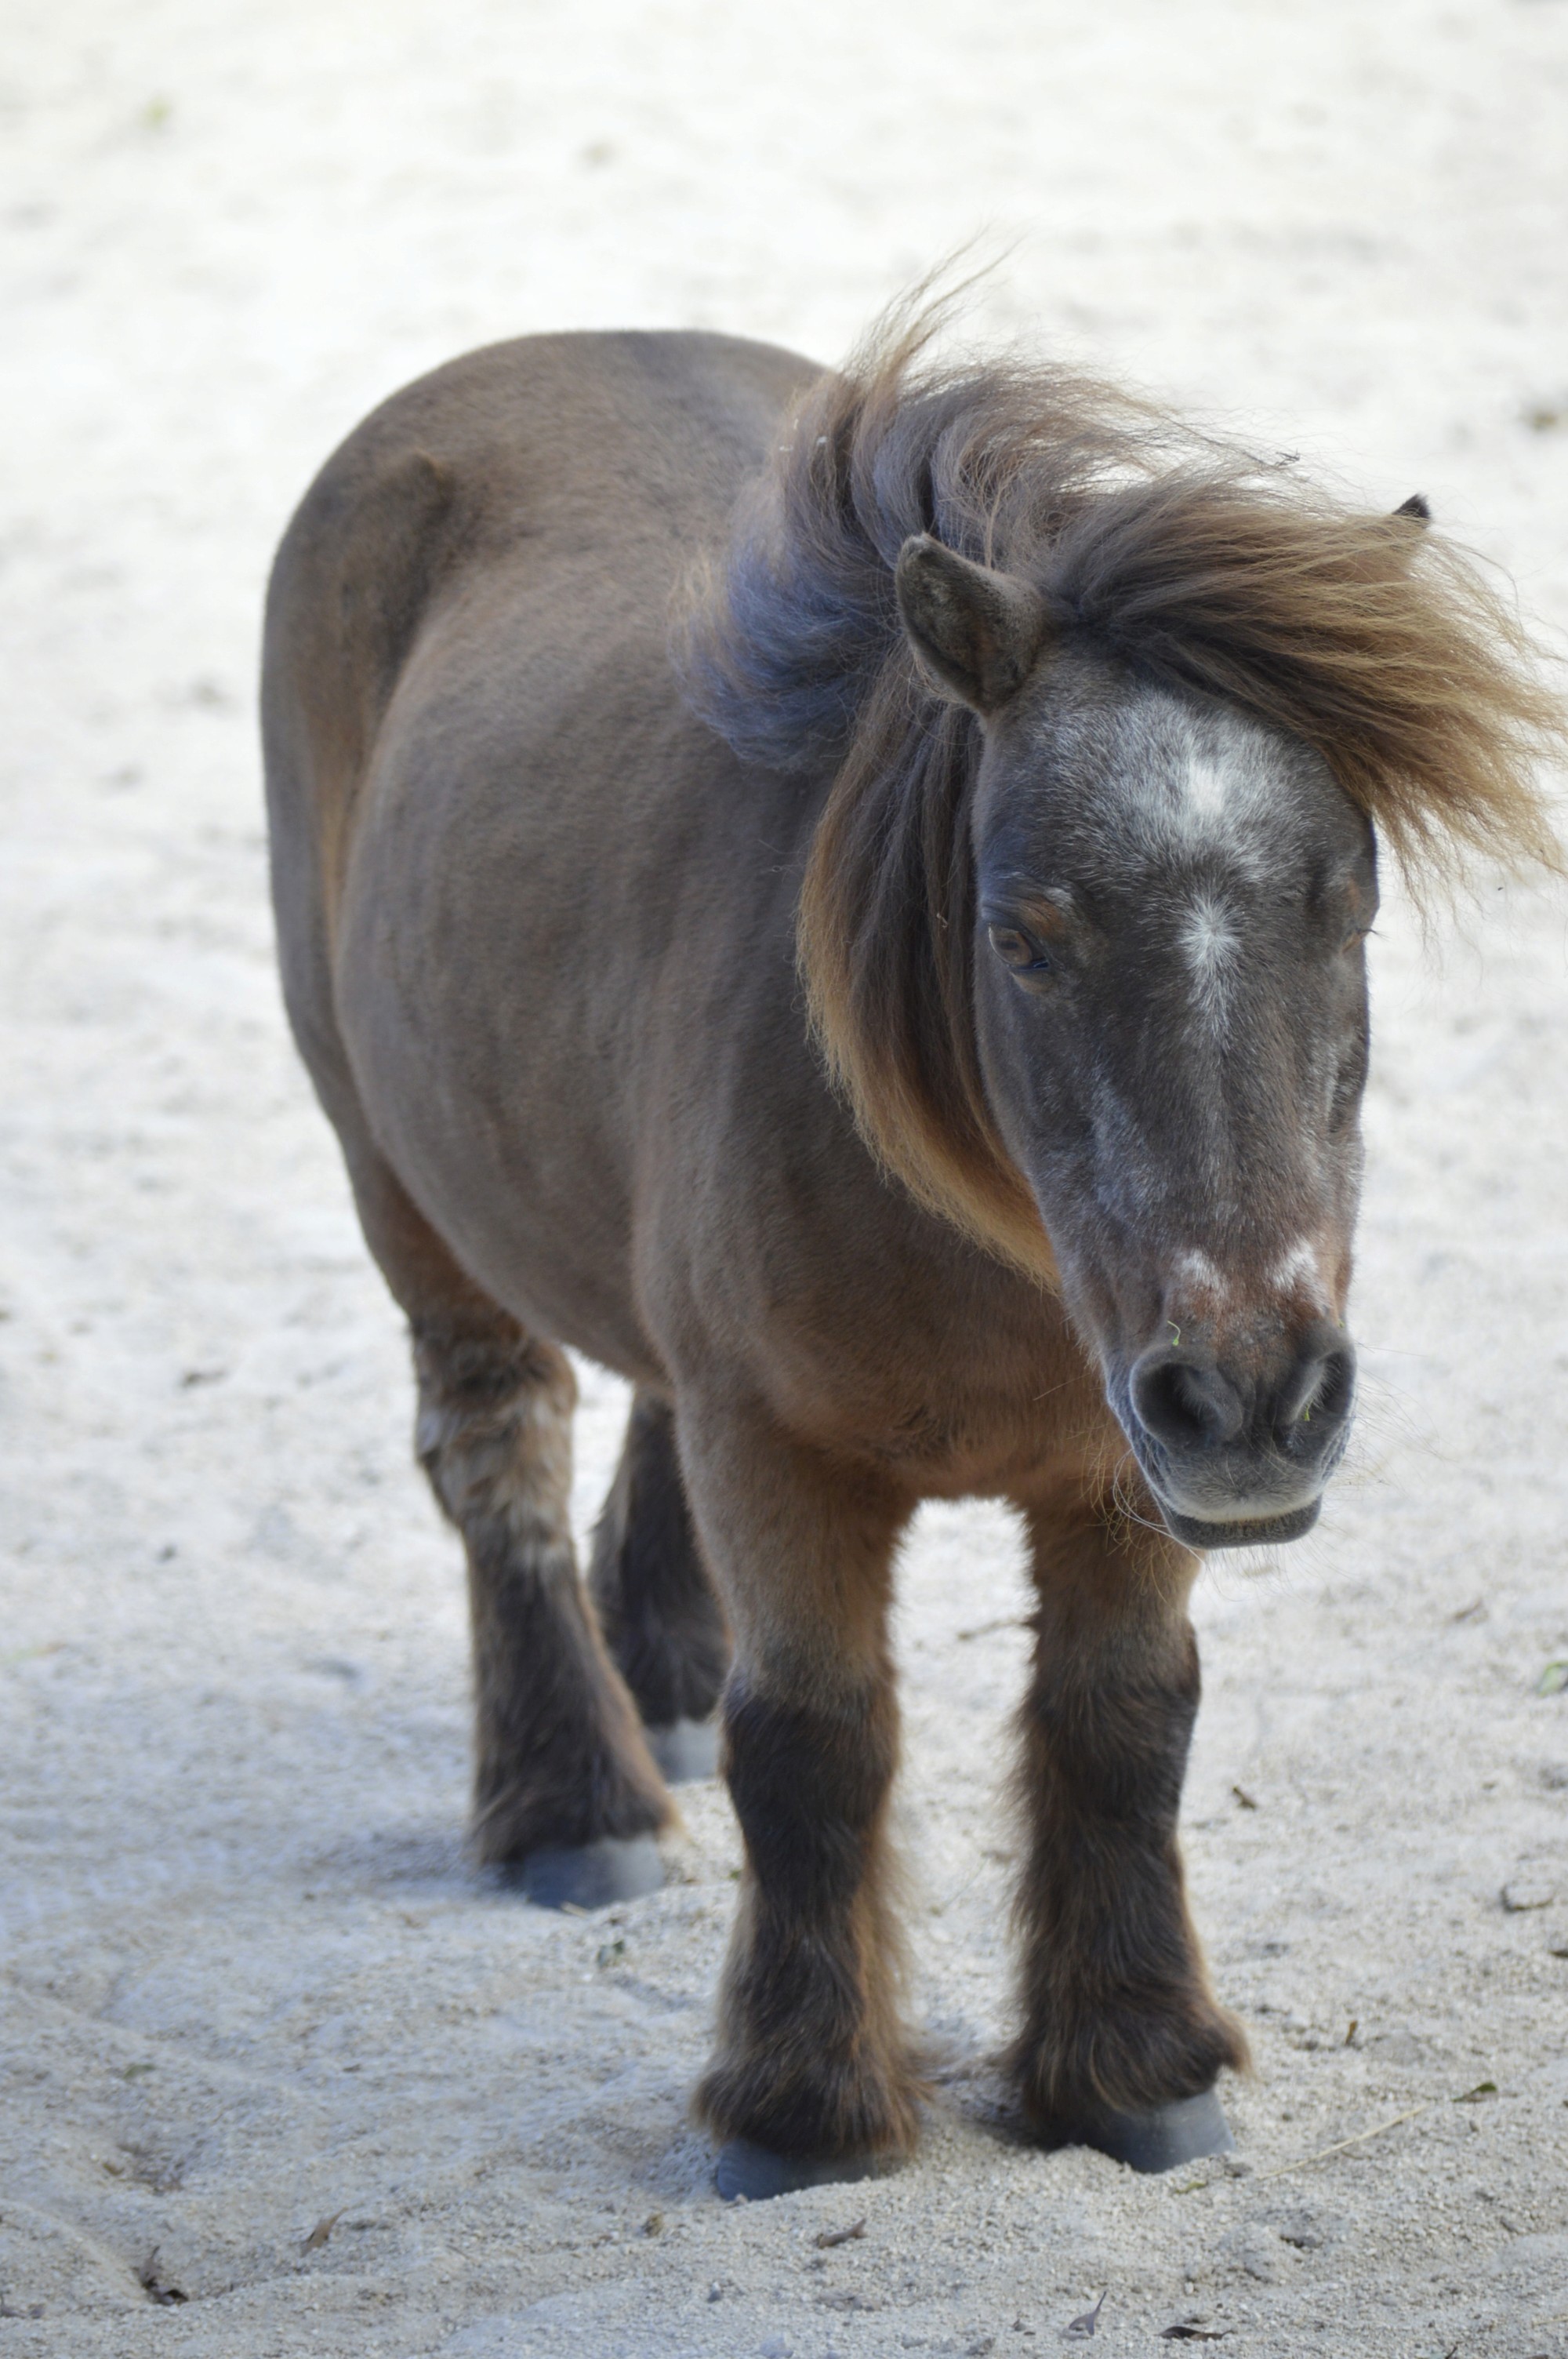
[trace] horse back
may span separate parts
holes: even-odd
[[[776,349],[701,335],[533,339],[471,355],[401,393],[350,438],[308,493],[280,551],[269,602],[264,708],[280,950],[290,1016],[308,1064],[348,1149],[358,1130],[469,1276],[524,1326],[661,1388],[687,1369],[729,1367],[785,1421],[921,1462],[935,1488],[989,1487],[1038,1448],[1031,1403],[1082,1373],[1065,1327],[1037,1293],[882,1176],[827,1081],[806,1026],[795,961],[799,883],[829,781],[748,766],[685,704],[667,648],[672,592],[698,555],[725,543],[739,491],[759,473],[812,366]]]
[[[625,1324],[633,1136],[643,1103],[670,1082],[658,1053],[659,970],[714,902],[726,872],[741,886],[755,821],[734,791],[735,759],[684,708],[666,650],[671,592],[698,550],[721,539],[740,485],[756,471],[810,364],[775,349],[708,335],[630,334],[523,339],[455,362],[395,397],[349,438],[308,492],[279,550],[267,601],[263,701],[274,882],[286,999],[307,1062],[341,1133],[363,1118],[386,1162],[465,1263],[515,1308],[621,1365],[636,1349]],[[794,889],[772,895],[787,993]],[[544,1265],[558,1275],[557,1299],[542,1301],[529,1273]],[[583,954],[591,935],[617,946],[609,960]]]
[[[302,500],[281,543],[269,584],[264,644],[263,723],[275,838],[313,837],[329,914],[340,891],[355,799],[408,658],[440,600],[508,572],[557,614],[570,578],[597,573],[594,618],[602,637],[611,603],[658,627],[672,579],[693,549],[719,537],[741,481],[758,466],[788,401],[816,374],[810,364],[774,347],[710,334],[630,332],[528,337],[489,347],[439,368],[380,405],[330,457]]]

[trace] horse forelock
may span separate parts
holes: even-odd
[[[895,315],[848,367],[816,381],[739,508],[730,543],[688,586],[676,651],[687,701],[750,763],[831,779],[800,905],[800,960],[818,1036],[870,1143],[919,1197],[1011,1258],[1049,1277],[1051,1258],[1029,1193],[1000,1147],[979,1079],[970,1005],[971,879],[966,803],[982,743],[978,722],[938,698],[916,664],[898,617],[892,571],[903,541],[920,532],[1032,583],[1052,620],[1046,647],[1074,646],[1108,658],[1126,677],[1248,717],[1314,749],[1416,882],[1451,875],[1464,852],[1562,867],[1536,766],[1568,754],[1568,708],[1541,678],[1541,650],[1472,558],[1407,516],[1368,514],[1114,387],[1056,367],[1015,361],[937,364],[927,353],[936,313]],[[1246,777],[1195,754],[1168,819],[1199,830],[1234,818]],[[1217,1011],[1227,972],[1222,912],[1193,917],[1192,956]]]

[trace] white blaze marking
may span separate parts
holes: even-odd
[[[1202,1249],[1187,1248],[1175,1255],[1173,1272],[1179,1281],[1194,1291],[1221,1297],[1229,1291],[1228,1281],[1212,1259]]]
[[[1223,1022],[1227,987],[1239,954],[1239,938],[1223,905],[1211,896],[1201,896],[1193,902],[1182,927],[1181,943],[1194,975],[1197,1003],[1212,1023]]]
[[[1302,1239],[1281,1257],[1268,1273],[1271,1288],[1281,1293],[1292,1291],[1303,1280],[1310,1281],[1314,1291],[1322,1297],[1326,1297],[1315,1249],[1308,1241]]]

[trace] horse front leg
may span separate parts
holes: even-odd
[[[898,1747],[897,1707],[887,1639],[892,1555],[911,1503],[879,1476],[834,1463],[733,1406],[682,1401],[678,1419],[689,1500],[734,1631],[736,1655],[722,1702],[723,1768],[746,1845],[738,1915],[722,1985],[717,2048],[694,2099],[697,2114],[720,2140],[719,2192],[755,2198],[863,2173],[880,2159],[907,2153],[915,2139],[917,2088],[897,2003],[899,1947],[890,1903],[886,1818]]]
[[[1159,2169],[1232,2144],[1214,2085],[1222,2068],[1246,2069],[1249,2050],[1239,2024],[1215,2000],[1187,1907],[1176,1820],[1201,1684],[1196,1643],[1185,1607],[1199,1561],[1162,1534],[1107,1521],[1077,1506],[1066,1513],[1028,1512],[1037,1614],[1033,1677],[1022,1716],[1021,1788],[1030,1831],[1019,1908],[1023,1933],[1022,2030],[1011,2057],[1026,2117],[1044,2138],[1094,2145],[1144,2170]]]
[[[651,1750],[667,1780],[710,1777],[718,1767],[718,1731],[712,1717],[730,1660],[730,1636],[698,1548],[684,1491],[670,1408],[663,1401],[640,1390],[633,1398],[620,1464],[594,1534],[589,1587],[609,1649],[637,1705]]]

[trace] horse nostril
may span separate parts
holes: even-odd
[[[1356,1358],[1352,1345],[1336,1340],[1331,1346],[1309,1346],[1302,1353],[1276,1397],[1273,1420],[1276,1431],[1283,1438],[1310,1441],[1314,1435],[1336,1431],[1348,1418],[1354,1395]]]
[[[1201,1364],[1168,1350],[1159,1349],[1142,1354],[1132,1373],[1130,1388],[1133,1408],[1146,1430],[1167,1447],[1182,1451],[1218,1446],[1235,1440],[1246,1422],[1243,1403],[1234,1386],[1217,1367]]]

